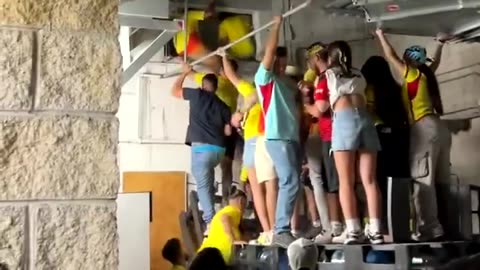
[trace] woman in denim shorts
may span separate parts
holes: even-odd
[[[360,72],[352,68],[352,62],[351,49],[345,41],[335,41],[328,46],[328,58],[329,68],[326,72],[327,83],[330,94],[330,105],[333,111],[332,136],[332,149],[339,178],[339,196],[346,223],[346,233],[345,244],[352,244],[363,242],[365,238],[361,225],[354,188],[358,165],[358,169],[367,197],[369,220],[369,225],[366,229],[366,236],[373,245],[383,243],[383,236],[380,231],[381,209],[381,198],[376,179],[376,173],[377,153],[380,149],[380,144],[373,121],[366,109],[365,89],[366,83]]]

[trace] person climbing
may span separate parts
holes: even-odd
[[[413,196],[416,218],[416,226],[415,231],[412,235],[412,239],[416,241],[426,241],[437,240],[443,237],[444,231],[438,219],[438,210],[435,183],[448,183],[450,179],[450,152],[452,140],[450,132],[444,122],[438,117],[444,113],[438,82],[434,73],[440,64],[441,54],[444,43],[450,38],[444,34],[439,34],[437,38],[438,44],[434,60],[429,67],[426,49],[420,46],[411,46],[405,50],[401,60],[385,36],[382,29],[377,29],[376,34],[381,45],[386,58],[396,72],[403,77],[402,95],[403,103],[407,112],[410,126],[410,147],[409,151],[411,176],[415,181]]]
[[[235,244],[242,245],[246,244],[242,237],[240,229],[241,222],[247,199],[245,193],[234,185],[231,188],[229,196],[229,204],[223,208],[214,216],[212,220],[210,232],[207,238],[206,237],[198,251],[199,253],[208,248],[215,248],[220,251],[226,264],[229,265],[233,262],[233,250]]]
[[[236,73],[236,71],[232,65],[232,60],[229,60],[226,53],[222,48],[217,51],[218,55],[222,56],[223,68],[225,75],[236,88],[244,100],[243,105],[239,110],[232,115],[232,124],[237,128],[243,128],[244,134],[243,167],[247,169],[248,181],[252,190],[254,206],[259,220],[262,227],[262,231],[259,237],[255,240],[255,244],[268,245],[271,243],[273,224],[271,224],[268,215],[266,204],[265,183],[260,183],[257,179],[254,159],[255,155],[256,143],[258,135],[258,124],[261,112],[261,107],[257,100],[256,90],[254,85],[240,78]]]
[[[372,244],[381,244],[384,240],[381,231],[381,197],[376,179],[376,171],[377,153],[380,149],[380,145],[373,121],[366,108],[366,101],[365,94],[366,82],[360,72],[352,68],[352,60],[351,49],[346,41],[335,41],[328,46],[328,61],[329,67],[325,73],[329,95],[330,106],[333,111],[332,134],[332,149],[339,180],[339,191],[340,201],[346,224],[346,235],[345,244],[352,244],[363,242],[365,236],[361,226],[360,217],[354,189],[355,185],[357,166],[367,199],[369,222],[366,236]],[[321,108],[321,111],[325,111],[329,108]]]
[[[338,193],[339,189],[338,177],[333,156],[330,151],[331,147],[332,133],[332,119],[329,102],[329,91],[326,78],[324,74],[328,66],[328,52],[325,46],[317,43],[311,45],[308,51],[308,62],[311,70],[314,70],[319,77],[314,94],[314,104],[305,104],[306,110],[313,116],[318,118],[318,128],[320,139],[320,146],[315,149],[310,149],[310,151],[318,151],[321,156],[317,159],[320,164],[319,173],[323,171],[323,175],[317,175],[320,181],[318,189],[323,188],[316,194],[316,198],[319,204],[326,204],[328,207],[326,211],[327,216],[326,221],[322,221],[322,232],[318,233],[315,238],[316,242],[322,244],[331,243],[334,238],[338,239],[343,231],[343,225],[341,221],[341,210]],[[319,196],[325,196],[323,190],[326,189],[326,200]],[[306,84],[299,87],[305,88]],[[343,242],[342,239],[338,240]]]
[[[299,180],[301,165],[299,138],[299,124],[297,104],[295,99],[297,93],[295,85],[290,79],[285,77],[285,71],[287,62],[286,51],[277,47],[282,20],[282,16],[275,16],[273,28],[268,39],[263,59],[255,75],[255,81],[258,96],[262,109],[260,128],[264,130],[264,138],[257,140],[257,150],[260,143],[263,143],[273,163],[275,171],[278,176],[278,183],[279,187],[272,244],[280,247],[287,248],[289,244],[295,240],[290,231],[291,229],[290,220],[292,216],[299,189]]]
[[[232,129],[230,124],[231,120],[231,113],[228,107],[215,93],[218,87],[218,82],[216,74],[206,74],[202,80],[202,85],[200,89],[187,88],[183,88],[183,83],[186,77],[193,72],[191,67],[184,63],[183,68],[183,72],[175,81],[172,88],[172,96],[189,101],[190,105],[189,118],[189,124],[187,129],[186,144],[191,146],[191,172],[196,182],[198,195],[200,204],[203,211],[203,219],[206,224],[206,234],[215,213],[214,202],[214,182],[215,180],[214,169],[220,162],[225,154],[226,142],[226,136],[231,135]]]

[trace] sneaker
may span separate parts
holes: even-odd
[[[262,232],[257,239],[251,240],[249,243],[249,244],[256,245],[268,246],[271,245],[271,233],[267,232]]]
[[[345,245],[350,245],[359,244],[365,241],[365,236],[362,231],[356,231],[358,232],[351,231],[349,232],[347,232],[345,241],[344,242]]]
[[[272,241],[272,245],[275,246],[281,247],[287,249],[290,244],[296,240],[293,235],[289,232],[281,232],[283,233],[275,234],[273,236]]]
[[[323,231],[315,237],[314,242],[317,244],[328,244],[332,243],[333,237],[334,237],[332,233],[324,230],[325,231]]]
[[[306,232],[304,237],[308,239],[312,239],[316,237],[318,235],[323,233],[325,231],[320,227],[313,227],[313,226]]]
[[[347,236],[347,231],[345,228],[341,234],[333,237],[332,239],[332,243],[337,244],[344,244],[346,240]]]
[[[382,244],[384,243],[384,239],[383,234],[382,234],[378,232],[372,233],[373,232],[368,232],[366,235],[368,239],[371,243],[372,244],[376,245],[378,244]]]
[[[444,231],[442,227],[440,225],[435,228],[428,234],[426,234],[416,233],[411,235],[412,240],[418,242],[439,242],[444,240]]]

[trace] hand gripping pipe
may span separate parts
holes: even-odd
[[[237,40],[222,47],[223,50],[226,50],[239,43],[272,26],[276,22],[273,20],[268,23],[256,29],[248,34]],[[300,5],[288,11],[281,16],[284,18],[286,18],[309,6],[312,0],[308,0]],[[189,65],[194,66],[213,56],[217,53],[214,51],[194,61]],[[161,78],[166,78],[170,77],[175,76],[181,73],[180,69],[170,72],[160,75]]]

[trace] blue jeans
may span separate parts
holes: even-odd
[[[203,212],[203,219],[207,224],[211,222],[215,214],[214,201],[215,192],[214,187],[215,176],[214,171],[215,167],[219,164],[224,155],[224,151],[197,151],[192,147],[191,160],[191,172],[196,182],[199,201]]]
[[[278,179],[278,183],[279,189],[277,202],[275,228],[274,229],[276,234],[284,232],[289,232],[291,228],[290,221],[294,210],[295,204],[299,190],[301,165],[300,152],[300,146],[298,142],[277,140],[266,140],[266,146],[267,150],[274,164]]]

